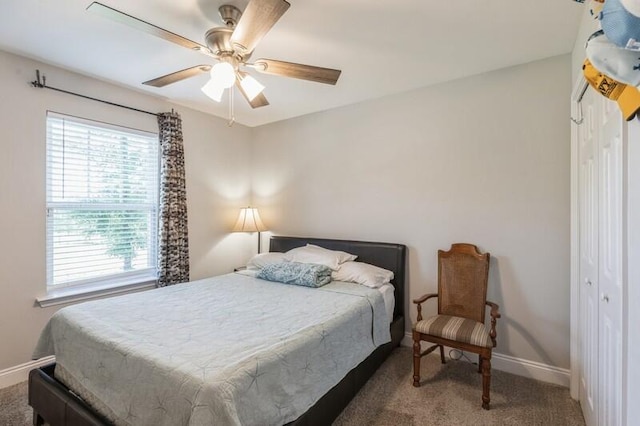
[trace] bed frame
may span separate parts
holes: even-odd
[[[359,256],[357,260],[368,263],[393,271],[395,276],[393,281],[395,298],[394,318],[390,325],[392,341],[379,347],[361,363],[347,374],[342,380],[320,399],[306,412],[287,426],[322,426],[331,424],[389,355],[393,349],[399,345],[404,335],[405,316],[404,312],[405,292],[406,246],[399,244],[298,237],[283,237],[273,236],[270,241],[270,252],[285,252],[291,249],[309,244],[319,245],[328,249],[345,251]],[[34,411],[33,424],[39,426],[46,423],[52,426],[72,425],[77,426],[103,426],[111,424],[54,377],[55,363],[30,371],[28,399]]]

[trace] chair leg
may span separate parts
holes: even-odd
[[[491,368],[491,362],[489,358],[484,358],[483,356],[482,361],[482,367],[483,385],[482,404],[482,408],[486,410],[490,410],[490,390]]]
[[[420,354],[421,350],[420,341],[414,338],[413,349],[413,367],[414,371],[413,378],[413,387],[420,387],[420,362],[421,356]]]
[[[446,362],[444,354],[444,349],[443,345],[439,345],[440,352],[441,358],[441,362],[442,364],[446,364]]]
[[[483,356],[479,355],[478,368],[478,373],[482,373],[482,357]]]

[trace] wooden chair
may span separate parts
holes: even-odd
[[[438,250],[438,293],[424,295],[412,301],[417,305],[417,322],[413,328],[413,355],[414,365],[413,386],[420,387],[420,363],[421,357],[433,352],[436,348],[440,349],[441,363],[445,363],[444,346],[479,354],[479,370],[483,377],[482,407],[488,410],[490,402],[491,349],[496,346],[496,320],[500,317],[498,305],[486,300],[490,253],[481,254],[475,245],[462,243],[452,244],[449,251]],[[438,298],[438,315],[423,319],[420,305],[430,298]],[[486,306],[490,306],[491,330],[487,330],[484,324]],[[421,340],[435,344],[424,351],[421,351]]]

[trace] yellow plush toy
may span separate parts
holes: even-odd
[[[640,91],[635,87],[626,85],[615,80],[608,76],[603,74],[593,67],[590,61],[586,59],[583,65],[583,74],[590,86],[604,96],[612,100],[617,102],[624,118],[628,121],[633,119],[640,110]]]
[[[599,19],[604,3],[605,0],[592,0],[590,4],[590,13],[594,18],[595,19]]]

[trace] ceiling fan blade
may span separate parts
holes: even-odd
[[[245,53],[251,53],[264,36],[275,24],[287,10],[290,5],[286,0],[251,0],[245,9],[231,36],[231,41],[235,48]]]
[[[185,69],[172,73],[147,81],[143,82],[142,84],[156,87],[163,87],[170,84],[210,71],[212,67],[211,65],[200,65]]]
[[[262,73],[290,77],[317,82],[327,84],[335,85],[341,73],[341,70],[326,68],[269,59],[258,59],[254,64],[255,69]]]
[[[249,98],[247,94],[242,87],[240,78],[236,78],[236,86],[243,96],[253,109],[269,105],[269,103],[263,93],[260,93],[251,100]],[[238,70],[238,74],[243,77],[247,74]]]
[[[171,42],[192,50],[197,50],[209,55],[212,55],[207,47],[174,33],[147,22],[98,2],[93,2],[86,9],[90,11],[112,20]]]

